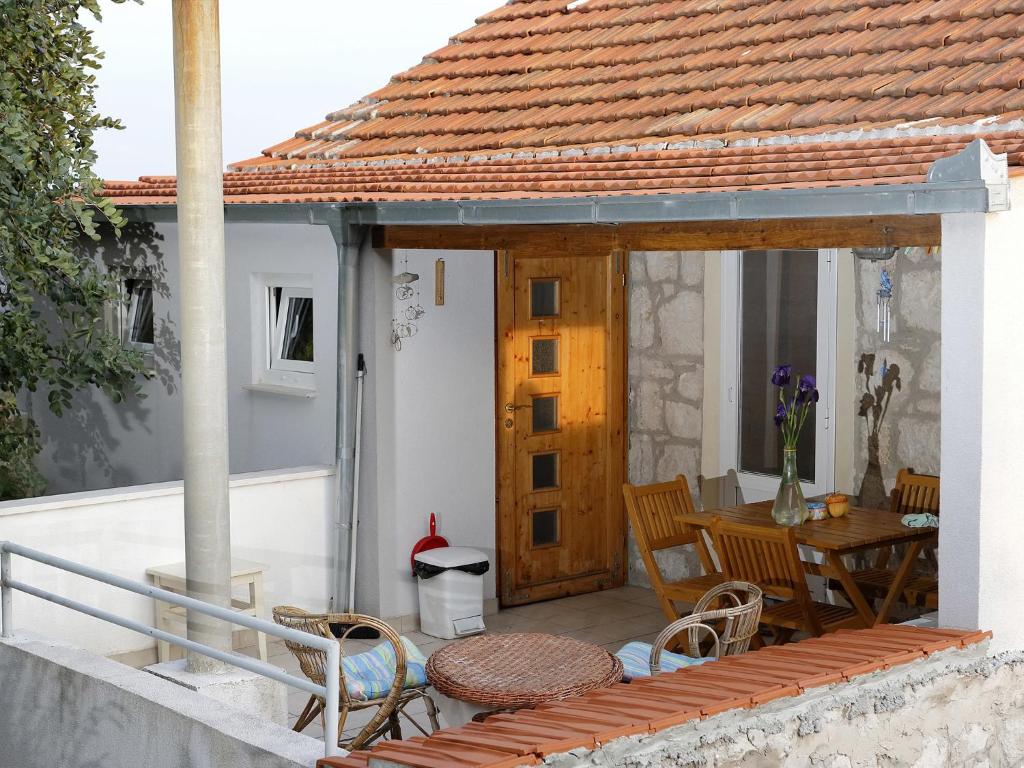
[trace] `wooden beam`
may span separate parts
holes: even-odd
[[[602,246],[630,250],[744,250],[778,248],[810,248],[904,246],[938,246],[941,240],[940,216],[936,215],[882,216],[694,222],[679,222],[606,225],[410,226],[393,225],[374,227],[373,247],[384,249],[494,250],[527,246],[541,246],[553,250],[570,248],[584,238],[590,247]]]

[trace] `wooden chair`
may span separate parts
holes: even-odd
[[[286,640],[285,645],[298,660],[303,674],[317,685],[325,685],[326,674],[338,674],[340,678],[340,714],[337,738],[339,745],[350,750],[358,750],[389,732],[392,739],[402,739],[399,715],[403,716],[425,736],[430,736],[405,710],[408,705],[423,698],[432,729],[436,731],[439,727],[436,708],[433,701],[426,692],[427,684],[412,686],[406,685],[407,667],[407,653],[401,638],[387,623],[373,617],[355,614],[313,614],[291,606],[278,606],[273,609],[273,619],[280,625],[328,638],[335,638],[330,625],[341,625],[346,629],[338,640],[344,657],[344,643],[356,627],[368,627],[378,631],[385,642],[390,644],[395,656],[395,675],[390,687],[384,695],[364,700],[352,698],[343,664],[338,670],[326,670],[327,656],[325,652]],[[355,737],[346,742],[341,739],[349,712],[376,707],[376,713]],[[323,724],[324,699],[312,694],[292,729],[301,732],[318,716]]]
[[[895,486],[890,497],[890,508],[893,513],[902,516],[907,514],[926,513],[939,514],[940,502],[940,477],[932,475],[917,474],[911,468],[901,468],[898,473]],[[896,570],[890,567],[892,548],[885,548],[877,553],[874,566],[855,571],[851,574],[863,593],[868,597],[881,598],[888,594],[896,575]],[[927,575],[917,576],[911,575],[901,597],[903,602],[916,606],[934,609],[938,607],[938,583],[936,577]],[[928,553],[934,559],[934,550]]]
[[[794,529],[728,522],[716,517],[712,522],[712,535],[724,575],[729,579],[746,581],[757,585],[768,595],[782,601],[765,607],[761,615],[761,622],[773,628],[776,644],[787,642],[797,630],[817,637],[844,627],[863,627],[863,621],[855,609],[813,601],[806,581],[804,565],[800,558]]]
[[[694,512],[694,505],[685,476],[679,475],[674,481],[642,486],[624,484],[623,489],[628,516],[653,589],[667,619],[673,622],[683,614],[674,603],[695,604],[710,589],[722,583],[722,575],[716,571],[701,530],[678,521],[675,515]],[[673,581],[666,581],[655,558],[655,552],[693,544],[705,574]]]

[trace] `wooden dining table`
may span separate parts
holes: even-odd
[[[838,580],[867,627],[886,623],[893,608],[912,574],[920,553],[926,545],[937,543],[938,528],[911,528],[902,524],[900,515],[884,510],[851,507],[846,516],[816,521],[808,521],[795,527],[797,543],[822,553],[825,561],[821,564],[804,561],[808,573]],[[898,545],[907,544],[890,589],[877,613],[854,580],[844,560],[843,556]],[[727,521],[778,528],[771,516],[771,502],[760,502],[729,507],[702,510],[675,515],[681,522],[706,530],[710,534],[712,520],[717,517]]]

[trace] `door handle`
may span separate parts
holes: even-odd
[[[509,402],[504,405],[504,410],[509,413],[513,413],[520,409],[528,409],[532,408],[532,405],[517,405]]]

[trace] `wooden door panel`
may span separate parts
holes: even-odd
[[[623,523],[620,491],[624,468],[623,438],[623,260],[618,252],[557,257],[534,249],[498,254],[499,541],[503,603],[514,604],[620,584],[623,577]]]

